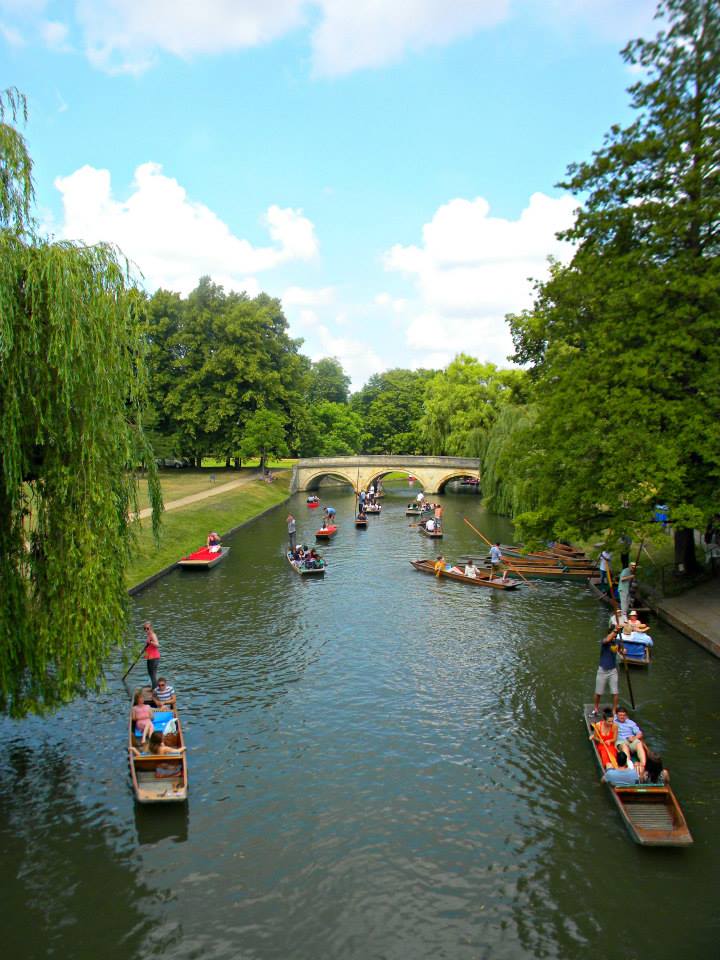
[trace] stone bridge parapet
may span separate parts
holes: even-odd
[[[375,484],[389,473],[398,472],[413,476],[426,494],[440,493],[449,481],[465,477],[480,479],[479,459],[473,458],[430,456],[360,456],[348,457],[306,458],[298,460],[293,468],[290,493],[316,489],[323,478],[337,478],[345,481],[358,491]]]

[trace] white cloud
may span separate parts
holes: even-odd
[[[42,21],[40,25],[40,33],[44,43],[49,49],[61,52],[69,52],[71,48],[68,42],[69,29],[66,24],[56,21]]]
[[[298,210],[270,206],[263,219],[276,245],[256,248],[247,240],[235,236],[224,222],[208,207],[189,198],[186,191],[175,179],[165,176],[158,164],[144,163],[136,169],[131,193],[126,201],[113,199],[110,172],[85,166],[66,177],[58,177],[54,183],[63,197],[64,217],[61,233],[64,238],[80,240],[90,244],[105,241],[116,244],[142,272],[150,289],[160,286],[187,293],[195,287],[200,276],[207,274],[232,289],[258,289],[253,273],[272,269],[290,261],[312,259],[318,250],[313,224]]]
[[[23,36],[19,30],[13,27],[0,22],[0,35],[10,47],[19,47],[23,46],[25,42]]]
[[[539,21],[560,29],[564,32],[583,26],[590,27],[597,36],[613,41],[622,42],[631,37],[642,35],[649,37],[654,36],[657,30],[657,25],[654,21],[654,14],[657,8],[657,0],[588,0],[523,0],[518,4],[519,12],[533,12]]]
[[[472,200],[454,199],[437,210],[431,222],[424,226],[422,246],[393,246],[385,255],[386,269],[407,274],[415,283],[417,298],[416,309],[406,328],[406,341],[413,350],[435,350],[466,351],[483,360],[505,365],[512,346],[504,315],[531,306],[532,286],[528,278],[541,279],[547,275],[547,258],[567,259],[571,252],[569,246],[556,240],[554,234],[570,225],[576,203],[572,197],[551,198],[537,192],[516,221],[490,216],[489,205],[482,196]]]
[[[312,37],[315,73],[319,75],[336,75],[349,73],[359,68],[375,67],[400,60],[408,50],[418,51],[431,46],[442,46],[482,28],[491,27],[506,18],[509,7],[509,0],[434,0],[364,0],[318,0],[324,16]]]
[[[281,294],[281,299],[284,306],[298,306],[309,307],[329,304],[333,301],[334,295],[334,289],[330,287],[315,289],[310,289],[293,286],[288,288]]]
[[[306,0],[206,0],[202,3],[192,0],[155,0],[143,3],[136,0],[78,0],[76,5],[78,20],[85,34],[88,56],[95,65],[111,72],[139,72],[151,65],[157,49],[181,57],[220,53],[259,46],[276,39],[302,23]]]

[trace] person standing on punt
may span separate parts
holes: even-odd
[[[596,676],[593,716],[599,716],[600,699],[608,684],[613,697],[613,717],[617,712],[619,698],[618,677],[616,655],[618,648],[618,635],[615,628],[602,640],[599,663]]]
[[[287,517],[287,524],[289,545],[291,551],[294,551],[296,547],[296,522],[293,515],[289,514]]]
[[[622,612],[627,615],[630,605],[630,596],[636,577],[637,563],[631,562],[628,567],[625,567],[621,572],[618,585],[618,590]]]
[[[160,647],[158,638],[152,627],[150,622],[146,621],[143,628],[146,635],[145,642],[144,657],[146,661],[147,670],[150,680],[151,690],[154,690],[158,684],[158,673],[160,657]]]
[[[494,577],[498,575],[500,571],[500,568],[503,562],[503,557],[499,542],[498,542],[490,547],[490,553],[491,575]]]

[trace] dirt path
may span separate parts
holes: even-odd
[[[249,476],[243,477],[233,481],[209,488],[208,489],[164,504],[165,511],[179,509],[186,506],[221,494],[253,482],[259,478],[259,473]],[[136,515],[140,519],[144,519],[150,517],[152,513],[152,508],[145,508]]]

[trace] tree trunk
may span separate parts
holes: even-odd
[[[698,572],[700,568],[696,558],[694,538],[694,530],[686,528],[677,528],[674,533],[674,552],[675,564],[677,572],[681,574],[693,574]]]
[[[229,454],[227,454],[225,460],[225,465],[226,469],[229,469],[231,465],[231,458]]]
[[[265,471],[266,457],[266,453],[264,450],[261,452],[259,468],[260,472],[264,477]]]
[[[234,468],[234,469],[239,470],[241,469],[241,458],[237,456],[233,458]]]

